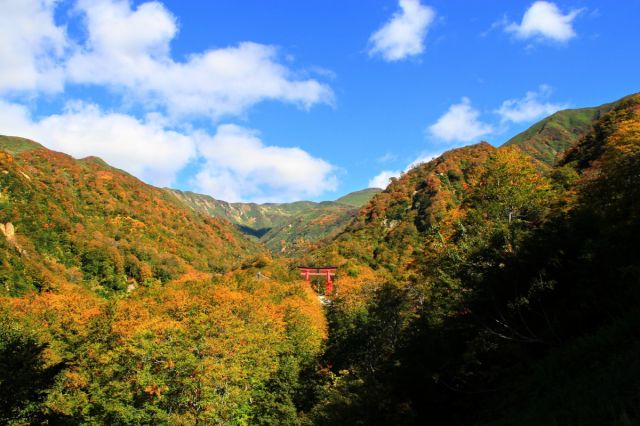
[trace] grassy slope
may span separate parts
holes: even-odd
[[[45,148],[36,142],[23,138],[10,136],[0,135],[0,150],[3,150],[11,154],[21,154],[19,153]]]
[[[382,190],[378,188],[368,188],[362,190],[353,192],[346,195],[335,200],[338,203],[346,204],[355,207],[361,207],[369,202],[377,193],[382,192]]]
[[[596,107],[562,110],[542,120],[523,132],[515,136],[503,145],[508,146],[516,146],[524,152],[549,165],[554,165],[566,150],[577,142],[591,130],[593,123],[599,119],[602,115],[616,106],[629,97]]]

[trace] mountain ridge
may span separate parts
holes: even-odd
[[[152,186],[93,157],[77,160],[68,155],[46,149],[41,145],[23,138],[0,137],[0,169],[0,190],[3,194],[0,222],[12,224],[20,250],[16,253],[11,244],[3,245],[2,257],[10,266],[3,268],[0,279],[12,291],[14,284],[21,288],[56,286],[54,276],[68,274],[108,293],[121,290],[129,285],[138,286],[149,280],[169,281],[194,270],[204,273],[219,273],[262,250],[223,219],[208,217],[185,207],[161,189]],[[32,272],[25,271],[21,264],[26,264]],[[33,279],[35,273],[40,281]]]
[[[215,217],[222,217],[234,224],[243,232],[257,238],[271,250],[279,253],[298,254],[309,245],[338,234],[355,215],[360,208],[382,190],[374,187],[346,194],[334,201],[313,202],[309,201],[299,201],[288,203],[232,203],[216,199],[210,196],[187,191],[165,188],[166,191],[194,210]]]

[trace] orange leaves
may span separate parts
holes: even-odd
[[[46,292],[39,294],[34,294],[18,299],[4,299],[12,304],[16,312],[38,318],[53,320],[61,328],[56,331],[62,332],[65,326],[70,326],[76,329],[80,329],[84,326],[93,318],[101,314],[101,307],[104,302],[83,289],[70,284],[63,284],[57,292]]]
[[[64,380],[66,388],[75,389],[79,389],[87,387],[89,385],[89,381],[86,375],[76,370],[69,370],[64,372]]]
[[[187,264],[187,271],[185,272],[179,277],[173,280],[172,279],[172,283],[179,284],[179,283],[192,282],[205,281],[210,280],[213,274],[195,270],[194,268]]]
[[[341,275],[335,284],[335,294],[334,299],[339,301],[349,309],[357,309],[366,303],[372,291],[379,286],[383,279],[382,277],[370,268],[365,266],[354,266],[354,274],[346,275]]]

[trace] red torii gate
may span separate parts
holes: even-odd
[[[325,295],[331,295],[333,288],[333,281],[332,279],[336,274],[337,267],[330,266],[326,267],[313,267],[299,266],[298,268],[301,274],[305,279],[308,283],[310,280],[310,276],[326,276]]]

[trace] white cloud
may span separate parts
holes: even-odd
[[[553,103],[544,101],[553,93],[551,87],[547,85],[541,85],[538,91],[528,91],[524,97],[519,99],[513,99],[505,100],[500,107],[495,112],[500,115],[502,122],[512,122],[516,123],[529,122],[541,117],[549,115],[559,110],[567,107],[566,105]]]
[[[443,115],[433,124],[428,129],[431,135],[445,142],[452,142],[456,141],[463,142],[470,142],[475,140],[494,131],[492,126],[479,120],[479,111],[472,107],[471,102],[468,98],[463,97],[460,103],[451,105],[447,112]]]
[[[392,171],[390,170],[386,170],[381,172],[370,180],[368,184],[368,188],[378,188],[385,189],[390,182],[391,178],[397,178],[403,173],[399,170]]]
[[[390,20],[370,37],[369,42],[371,46],[369,50],[370,55],[380,55],[387,61],[396,61],[421,54],[424,50],[424,41],[429,27],[436,15],[435,11],[430,7],[422,5],[419,0],[399,0],[400,11],[394,13]]]
[[[572,25],[574,20],[582,10],[572,10],[565,15],[560,10],[556,4],[548,1],[535,1],[525,13],[520,24],[516,23],[512,23],[506,26],[504,30],[515,34],[517,38],[526,39],[534,38],[551,40],[559,42],[566,42],[577,35]]]
[[[395,154],[389,153],[385,153],[385,154],[379,157],[378,157],[376,161],[379,163],[385,163],[393,161],[397,159],[397,157]]]
[[[98,106],[72,102],[63,113],[34,120],[24,106],[0,101],[0,129],[3,134],[17,135],[35,140],[51,149],[61,151],[78,158],[94,155],[100,157],[112,165],[126,171],[147,182],[160,186],[166,186],[172,183],[176,175],[195,156],[195,144],[190,136],[166,129],[152,117],[146,122],[127,115],[102,112]]]
[[[154,185],[169,186],[180,171],[191,173],[198,163],[203,166],[193,181],[202,189],[221,198],[278,201],[317,196],[336,187],[334,167],[300,149],[264,145],[253,131],[234,126],[220,126],[215,135],[190,127],[189,119],[203,117],[218,119],[223,116],[241,115],[258,102],[273,100],[308,108],[316,104],[334,102],[331,87],[290,68],[291,57],[281,55],[277,47],[250,42],[204,51],[176,61],[171,54],[171,43],[178,33],[177,19],[159,2],[143,2],[134,7],[130,0],[77,0],[67,17],[80,18],[82,39],[71,39],[64,26],[56,25],[54,18],[60,0],[0,0],[0,96],[0,133],[23,136],[39,141],[48,148],[65,152],[78,158],[94,155]],[[107,110],[99,106],[78,101],[68,103],[62,112],[38,118],[28,106],[7,101],[15,94],[64,93],[65,84],[88,85],[110,88],[128,104],[136,103],[149,113],[143,118]],[[323,76],[331,78],[330,71],[325,70]]]
[[[48,93],[53,93],[62,91],[64,83],[64,72],[58,61],[62,56],[68,43],[64,28],[57,26],[54,21],[53,12],[56,0],[2,0],[0,7],[0,62],[0,93],[27,92],[42,91]]]
[[[0,93],[58,93],[63,91],[66,83],[106,86],[127,97],[126,102],[137,101],[145,108],[166,110],[171,117],[206,116],[216,119],[226,115],[241,115],[258,102],[273,100],[294,104],[306,109],[318,103],[332,104],[334,94],[329,86],[312,78],[301,76],[285,65],[277,47],[249,42],[195,53],[180,61],[172,59],[170,44],[178,32],[177,18],[159,2],[145,2],[134,8],[129,0],[77,0],[74,17],[82,18],[86,40],[73,40],[68,37],[65,26],[56,25],[54,17],[59,0],[1,0],[0,8]]]
[[[335,190],[337,184],[333,166],[322,159],[316,158],[299,148],[289,148],[264,145],[256,131],[231,124],[218,126],[217,133],[212,137],[201,135],[198,142],[198,151],[205,161],[203,167],[195,177],[194,184],[199,191],[227,201],[291,201],[317,196],[327,191]]]
[[[134,11],[128,1],[114,0],[80,0],[76,8],[85,15],[88,33],[87,44],[69,59],[67,69],[69,79],[74,83],[103,85],[122,90],[147,105],[165,107],[171,115],[196,115],[217,118],[226,115],[240,115],[256,103],[266,100],[276,100],[295,104],[307,108],[318,103],[333,103],[333,92],[329,87],[313,79],[298,79],[294,72],[279,62],[278,48],[272,46],[249,42],[244,42],[232,47],[214,49],[187,57],[183,62],[174,61],[170,55],[170,43],[178,31],[176,19],[162,4],[155,2],[142,3]]]
[[[422,153],[405,168],[404,171],[396,170],[385,170],[369,180],[368,187],[371,188],[380,188],[385,189],[390,182],[390,179],[400,177],[405,172],[421,164],[426,163],[441,155],[442,151],[437,153]]]
[[[405,168],[405,172],[421,164],[426,163],[438,157],[444,152],[440,151],[439,151],[435,153],[422,153]]]
[[[69,103],[64,113],[52,115],[41,119],[33,119],[25,106],[0,100],[0,133],[25,137],[38,141],[48,148],[66,153],[78,158],[97,156],[145,181],[158,186],[169,186],[181,170],[196,160],[202,164],[193,182],[197,190],[227,201],[288,201],[317,196],[327,191],[335,190],[337,182],[332,165],[300,149],[264,145],[255,131],[229,124],[221,125],[213,136],[202,130],[180,132],[165,128],[163,117],[151,114],[146,120],[140,120],[128,115],[104,112],[97,106],[79,102]]]

